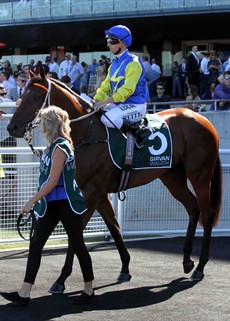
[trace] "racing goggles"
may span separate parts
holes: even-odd
[[[108,37],[107,39],[106,37],[107,43],[108,44],[115,45],[119,43],[121,41],[117,38]]]
[[[230,75],[226,75],[224,76],[225,80],[229,80],[230,79]]]

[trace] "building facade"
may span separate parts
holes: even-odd
[[[0,55],[30,55],[50,52],[52,56],[58,56],[59,60],[63,59],[64,52],[68,50],[76,54],[83,52],[106,51],[106,43],[104,37],[104,30],[115,24],[125,24],[130,28],[133,34],[133,43],[131,50],[135,52],[144,53],[156,58],[166,70],[173,60],[179,60],[182,56],[187,54],[193,44],[198,45],[200,51],[213,49],[219,52],[223,61],[230,55],[230,40],[228,26],[230,15],[230,0],[124,0],[13,0],[2,0],[0,4],[0,41],[8,45],[0,49]]]

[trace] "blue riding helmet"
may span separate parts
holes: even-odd
[[[131,45],[132,43],[132,35],[130,31],[126,26],[122,25],[117,25],[112,27],[108,30],[105,30],[105,35],[108,37],[113,37],[117,38],[123,42],[127,47]]]

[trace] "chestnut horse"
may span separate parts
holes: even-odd
[[[188,214],[189,222],[183,250],[183,267],[185,273],[189,273],[195,266],[191,256],[196,228],[199,220],[204,229],[199,262],[191,277],[192,280],[202,280],[204,273],[204,268],[209,258],[209,252],[212,229],[217,223],[220,212],[222,192],[222,171],[218,152],[219,146],[219,139],[216,130],[206,118],[190,110],[182,108],[174,108],[157,113],[168,125],[171,133],[173,156],[171,168],[165,168],[138,170],[132,170],[128,184],[127,189],[146,184],[158,178],[163,182],[175,199],[182,203]],[[123,241],[115,214],[108,198],[108,193],[113,193],[117,191],[121,175],[121,171],[114,165],[110,158],[105,128],[100,119],[101,113],[92,111],[91,105],[55,79],[48,80],[42,71],[39,78],[31,74],[31,79],[23,94],[21,103],[7,128],[10,134],[15,137],[23,137],[27,129],[33,126],[33,120],[37,118],[40,110],[50,105],[56,105],[67,111],[71,120],[71,134],[75,147],[76,169],[76,181],[83,194],[88,210],[83,216],[84,228],[95,210],[99,212],[106,224],[114,240],[119,252],[122,263],[122,267],[117,282],[124,282],[130,280],[129,268],[130,256]],[[73,254],[69,246],[66,261],[60,276],[51,288],[51,293],[59,292],[60,288],[55,287],[61,285],[61,292],[64,291],[64,282],[72,272]],[[187,185],[188,179],[193,186],[194,194]]]

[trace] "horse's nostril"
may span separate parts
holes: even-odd
[[[12,136],[17,133],[18,129],[18,126],[15,124],[9,124],[7,127],[7,129],[10,135],[12,135]]]

